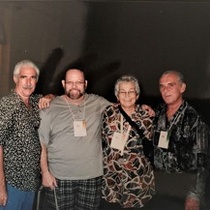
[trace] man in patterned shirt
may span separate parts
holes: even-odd
[[[9,210],[31,210],[33,205],[35,190],[37,189],[39,182],[40,166],[39,162],[40,158],[41,147],[39,142],[38,129],[40,122],[38,102],[41,95],[33,95],[39,75],[39,70],[35,64],[27,60],[25,60],[20,62],[15,66],[13,74],[13,79],[15,83],[15,89],[8,95],[3,97],[0,101],[0,209]]]
[[[153,202],[156,210],[158,202],[159,210],[201,210],[201,201],[204,195],[207,172],[208,131],[207,127],[195,110],[182,98],[186,88],[182,74],[176,71],[166,71],[161,77],[159,81],[159,86],[162,97],[165,103],[159,106],[156,111],[156,131],[154,141],[155,146],[154,157],[154,164],[156,168],[156,197]]]

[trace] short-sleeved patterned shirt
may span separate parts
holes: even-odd
[[[4,170],[6,181],[9,184],[18,189],[28,191],[33,191],[37,188],[39,181],[39,177],[40,171],[39,166],[40,154],[41,148],[38,135],[38,129],[40,122],[38,103],[38,99],[40,98],[40,95],[32,95],[30,98],[30,108],[27,108],[19,95],[12,91],[9,95],[2,97],[0,101],[0,144],[3,148],[4,162]]]

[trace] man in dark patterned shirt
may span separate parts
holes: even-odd
[[[207,127],[195,110],[182,98],[186,88],[182,74],[176,71],[166,71],[161,77],[159,81],[159,86],[162,97],[165,103],[159,106],[156,111],[156,129],[154,141],[155,146],[154,157],[154,163],[156,170],[156,197],[153,202],[154,206],[154,209],[165,210],[201,210],[201,201],[204,195],[207,172],[208,131]]]
[[[32,95],[35,89],[39,74],[39,70],[35,64],[27,60],[25,60],[20,62],[15,66],[13,74],[13,79],[16,85],[14,90],[8,95],[3,97],[0,101],[0,209],[13,210],[31,210],[33,203],[36,188],[38,187],[40,170],[39,169],[39,162],[41,149],[39,141],[38,130],[37,132],[40,122],[38,102],[40,95]]]

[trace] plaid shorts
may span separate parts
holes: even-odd
[[[59,210],[97,210],[99,206],[101,197],[102,183],[102,177],[98,177],[96,178],[84,180],[62,180],[56,179],[58,187],[55,189],[58,206]],[[46,199],[50,210],[56,209],[54,191],[48,188],[47,188],[45,192]]]

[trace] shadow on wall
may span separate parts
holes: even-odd
[[[52,91],[53,81],[53,77],[55,74],[57,68],[64,54],[63,50],[60,48],[55,48],[49,56],[44,65],[40,69],[40,74],[38,82],[36,88],[35,92],[38,93],[45,95],[51,92]],[[52,93],[54,93],[53,91]]]
[[[92,93],[92,92],[103,96],[112,102],[116,102],[116,99],[114,95],[114,84],[119,76],[117,72],[120,68],[121,65],[119,61],[114,61],[107,63],[102,66],[98,67],[94,67],[95,62],[97,61],[98,57],[97,53],[93,53],[86,55],[82,56],[76,60],[67,65],[55,75],[58,70],[59,64],[62,59],[64,55],[63,49],[59,48],[55,48],[49,56],[44,65],[40,69],[40,75],[38,83],[36,89],[35,93],[40,93],[44,95],[50,93],[57,95],[63,94],[63,88],[61,82],[62,79],[64,79],[66,69],[77,68],[84,70],[86,77],[88,81],[88,85],[87,92]],[[190,98],[186,100],[194,107],[208,125],[210,125],[210,111],[208,108],[210,105],[210,99],[202,99]],[[144,103],[149,105],[155,108],[158,104],[162,102],[160,96],[156,97],[153,96],[149,97],[144,95],[142,92],[139,102],[140,104]],[[100,90],[98,90],[94,87],[96,83],[100,84]],[[111,76],[110,80],[106,80],[106,76],[108,78]],[[100,93],[103,89],[102,94]]]
[[[93,68],[94,64],[98,57],[96,53],[89,54],[81,57],[67,65],[61,70],[58,69],[60,62],[64,55],[64,51],[60,48],[56,48],[49,56],[43,67],[41,67],[39,80],[36,88],[35,92],[45,95],[49,93],[52,93],[56,95],[60,95],[64,93],[62,85],[60,80],[64,79],[66,70],[73,68],[80,69],[84,71],[88,82],[87,92],[99,94],[97,90],[94,92],[94,86],[95,82],[99,83],[102,89],[112,88],[110,89],[112,90],[104,91],[110,93],[107,95],[102,95],[110,100],[114,97],[113,85],[108,86],[106,85],[110,83],[103,84],[103,80],[105,76],[110,75],[117,71],[120,67],[120,63],[118,61],[114,61],[104,65],[97,68]],[[58,71],[58,73],[55,72]]]

